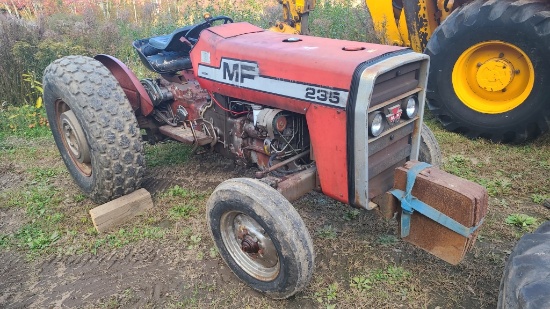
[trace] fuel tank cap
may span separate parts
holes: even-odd
[[[284,39],[283,42],[288,42],[290,43],[302,41],[302,39],[294,37],[291,37]]]

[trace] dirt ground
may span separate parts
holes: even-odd
[[[350,208],[318,193],[310,193],[293,204],[303,218],[313,239],[316,252],[316,269],[309,287],[289,300],[277,301],[268,299],[241,283],[231,272],[212,248],[213,244],[208,231],[203,211],[187,220],[167,220],[163,214],[163,193],[175,184],[208,195],[219,182],[229,178],[250,175],[255,171],[233,166],[232,162],[212,153],[201,156],[192,156],[187,162],[173,166],[160,166],[149,169],[143,186],[154,195],[156,213],[151,214],[151,220],[141,218],[124,226],[127,230],[146,221],[168,232],[160,239],[142,239],[119,246],[104,246],[95,251],[70,252],[71,242],[63,237],[58,249],[30,257],[26,251],[16,247],[0,249],[0,308],[169,308],[206,307],[233,308],[237,307],[260,308],[325,308],[335,304],[337,308],[495,308],[498,295],[498,286],[505,260],[516,240],[503,237],[494,237],[484,230],[479,241],[463,262],[457,266],[452,266],[396,238],[397,222],[381,220],[374,213],[362,211],[350,216]],[[0,193],[22,186],[29,181],[24,164],[3,161],[0,165]],[[0,208],[0,234],[8,234],[20,228],[27,219],[22,209],[15,207]],[[56,186],[62,186],[67,200],[79,193],[67,173],[60,173],[55,180]],[[66,214],[84,219],[89,209],[95,206],[84,200],[84,207],[67,202]],[[196,246],[189,246],[186,236],[180,236],[187,226],[202,236]],[[352,286],[355,277],[368,278],[370,286],[362,290]],[[53,155],[56,149],[52,142],[46,142],[41,146]],[[52,155],[45,163],[60,167],[57,156]],[[92,225],[83,219],[80,225]],[[93,242],[95,237],[87,237],[86,241]],[[396,269],[400,274],[394,275]]]

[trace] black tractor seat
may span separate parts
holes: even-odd
[[[220,21],[224,23],[233,22],[232,19],[226,16],[218,16],[213,18],[208,18],[204,21],[197,24],[179,28],[168,34],[134,41],[133,46],[136,50],[143,64],[149,69],[160,74],[175,74],[179,71],[193,68],[188,54],[197,42],[201,31],[211,26],[213,22]]]
[[[133,46],[136,50],[143,64],[150,70],[160,74],[174,74],[180,71],[193,68],[189,56],[189,52],[192,47],[188,45],[184,48],[171,50],[171,48],[164,49],[160,49],[152,45],[151,43],[152,37],[147,39],[141,39],[133,42]],[[169,42],[168,42],[167,46],[172,47]]]
[[[191,47],[184,38],[188,31],[194,27],[194,25],[189,25],[191,26],[186,26],[175,30],[170,34],[153,37],[149,39],[149,44],[153,47],[160,50],[171,51],[179,51],[188,48],[190,49]]]

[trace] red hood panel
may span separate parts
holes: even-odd
[[[191,52],[191,58],[196,75],[203,88],[226,95],[263,104],[272,105],[276,96],[306,101],[310,103],[320,103],[344,108],[355,69],[362,63],[387,53],[403,49],[399,47],[298,35],[291,35],[262,30],[247,23],[234,23],[209,28],[203,31],[198,42]],[[265,93],[264,97],[258,95],[258,93]]]

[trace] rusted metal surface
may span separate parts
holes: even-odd
[[[369,178],[373,177],[379,174],[388,169],[397,163],[409,157],[411,152],[411,146],[409,142],[409,135],[402,138],[384,148],[380,151],[374,154],[369,157],[369,167],[368,165]],[[391,189],[391,183],[386,185]]]
[[[412,195],[427,204],[450,217],[464,226],[469,227],[477,226],[486,215],[488,202],[488,195],[486,189],[475,183],[447,173],[436,168],[432,167],[424,170],[418,175],[412,191]],[[452,264],[458,264],[464,257],[466,253],[473,245],[477,236],[479,229],[468,238],[460,235],[415,211],[412,216],[410,234],[403,239]],[[405,190],[407,170],[418,162],[407,162],[404,167],[397,168],[395,174],[395,188]]]
[[[286,198],[290,201],[293,201],[298,199],[307,193],[315,189],[317,184],[317,169],[313,167],[292,175],[277,184],[277,190]]]
[[[306,156],[311,152],[307,151],[306,151],[299,154],[285,160],[273,165],[270,167],[262,171],[260,171],[256,173],[256,177],[260,178],[267,174],[268,173],[274,171],[287,165],[293,162]]]
[[[126,65],[116,58],[108,55],[101,54],[94,57],[94,58],[102,63],[102,64],[109,69],[124,91],[134,111],[139,110],[142,115],[147,116],[151,114],[153,110],[153,105],[145,89],[135,75]]]
[[[369,107],[373,107],[389,99],[396,97],[401,94],[412,90],[418,87],[419,83],[419,72],[421,64],[420,62],[413,62],[394,69],[379,76],[376,80],[374,87],[371,101]]]
[[[201,145],[206,145],[212,142],[212,137],[208,136],[201,131],[195,130],[195,136],[192,130],[188,127],[181,126],[175,127],[167,125],[159,127],[159,131],[163,134],[167,136],[183,143],[191,145],[196,144]]]
[[[188,120],[196,120],[201,118],[206,108],[210,105],[208,92],[200,87],[197,81],[193,78],[185,78],[181,77],[181,80],[174,82],[170,82],[164,79],[161,79],[161,85],[167,88],[172,94],[174,98],[174,102],[171,105],[173,112],[176,113],[179,106],[183,107],[189,112]]]
[[[247,253],[257,253],[261,250],[258,243],[253,237],[248,234],[247,234],[242,237],[241,246],[241,250]]]

